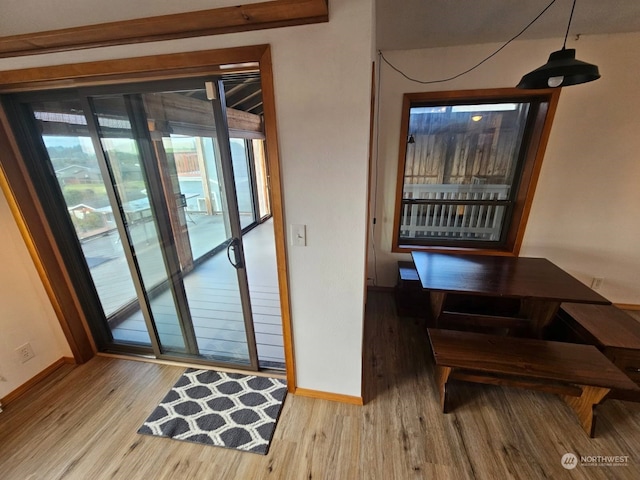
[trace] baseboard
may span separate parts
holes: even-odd
[[[635,310],[640,310],[640,305],[636,304],[626,304],[614,303],[614,305],[620,309],[625,310],[632,310],[637,311]]]
[[[394,292],[396,287],[379,286],[368,285],[367,290],[371,291],[390,292]]]
[[[301,388],[297,388],[293,394],[306,397],[326,400],[362,406],[363,404],[363,397],[350,396],[346,395],[327,392],[313,390]]]
[[[33,388],[39,383],[45,379],[59,368],[66,364],[76,364],[75,359],[70,357],[62,357],[26,382],[8,394],[0,400],[0,404],[5,407],[26,393]]]

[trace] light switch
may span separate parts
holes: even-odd
[[[290,228],[291,242],[291,246],[306,246],[306,225],[296,224],[292,224]]]

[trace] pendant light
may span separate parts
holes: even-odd
[[[575,7],[576,0],[573,0],[573,4],[562,49],[551,53],[548,62],[544,65],[523,76],[516,88],[527,89],[540,89],[552,87],[559,87],[573,85],[590,82],[600,78],[598,67],[595,65],[580,61],[575,58],[575,49],[566,49],[566,43]]]

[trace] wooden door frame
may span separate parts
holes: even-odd
[[[33,68],[0,72],[0,94],[102,85],[111,85],[144,81],[194,77],[206,75],[221,75],[234,71],[220,66],[241,65],[238,69],[259,69],[262,84],[266,151],[271,179],[271,205],[274,227],[277,265],[288,390],[293,393],[296,387],[286,250],[286,231],[285,227],[273,77],[270,46],[265,44],[224,49],[161,55]],[[4,108],[0,104],[0,149],[4,154],[0,161],[0,186],[7,197],[8,202],[76,361],[81,364],[95,355],[96,347],[92,340],[86,319],[71,283],[68,270],[65,266],[26,170],[14,133],[9,124]]]

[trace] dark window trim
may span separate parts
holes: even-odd
[[[411,93],[404,94],[403,99],[399,145],[399,156],[396,183],[395,209],[392,244],[392,252],[406,253],[417,250],[496,255],[518,255],[520,250],[537,183],[560,94],[561,89],[547,89],[531,91],[509,88],[498,89]],[[509,102],[531,102],[535,109],[529,116],[523,139],[523,146],[520,153],[524,158],[519,176],[517,192],[508,207],[513,211],[505,220],[503,246],[497,247],[487,242],[444,242],[437,245],[426,245],[422,242],[399,240],[407,143],[409,133],[409,118],[410,108],[421,104],[430,105],[460,103],[485,103],[489,101]]]

